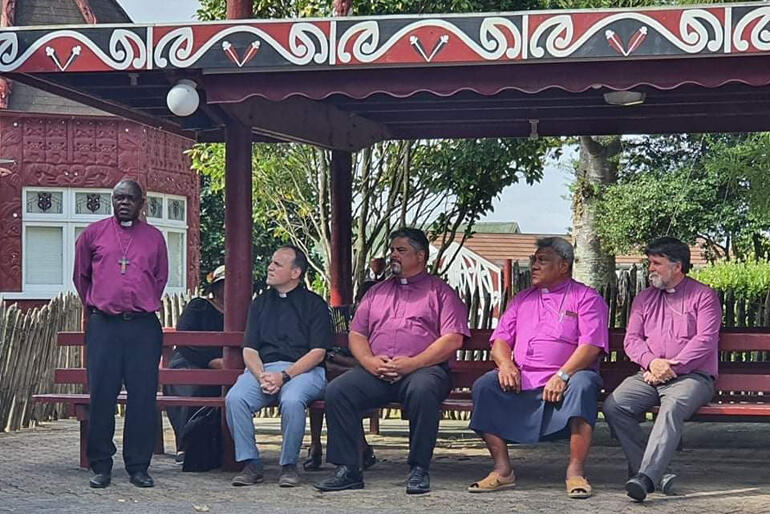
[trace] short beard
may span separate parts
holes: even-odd
[[[400,275],[402,270],[402,266],[400,263],[396,262],[391,262],[390,264],[391,272],[395,275]]]
[[[659,274],[655,273],[649,275],[650,282],[652,286],[658,289],[666,289],[665,283],[664,283],[662,278]]]

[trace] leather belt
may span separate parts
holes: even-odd
[[[138,312],[132,312],[132,311],[113,314],[105,312],[95,308],[91,308],[91,314],[97,314],[105,317],[114,318],[119,318],[123,320],[128,321],[135,319],[142,318],[152,315],[155,313],[142,311]]]

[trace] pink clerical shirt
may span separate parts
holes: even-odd
[[[155,312],[161,308],[161,297],[168,278],[168,259],[165,241],[161,231],[137,219],[130,227],[122,227],[114,216],[89,225],[76,240],[73,280],[79,295],[86,306],[96,308],[108,314],[116,314],[126,312]],[[124,257],[127,262],[124,274],[122,270]]]
[[[591,345],[599,347],[606,353],[608,349],[608,307],[600,295],[593,289],[577,281],[570,279],[552,288],[529,288],[516,295],[500,320],[490,339],[491,344],[497,339],[505,340],[512,348],[515,362],[521,373],[522,390],[536,389],[543,386],[567,361],[579,345]],[[598,360],[593,369],[598,369]]]
[[[376,356],[386,356],[392,358],[396,356],[412,357],[422,352],[441,336],[454,333],[469,337],[470,333],[467,320],[467,309],[453,289],[439,278],[424,272],[409,278],[401,278],[395,277],[372,286],[362,300],[355,313],[350,330],[359,333],[368,339],[372,353]]]
[[[624,343],[626,353],[631,360],[647,370],[652,359],[661,358],[679,361],[672,369],[679,375],[696,371],[717,377],[718,340],[721,321],[721,306],[716,292],[707,286],[686,276],[675,289],[668,291],[651,287],[640,292],[633,302]]]

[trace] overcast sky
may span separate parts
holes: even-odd
[[[490,221],[517,221],[523,232],[534,233],[565,233],[571,224],[569,192],[568,185],[571,180],[571,174],[567,169],[569,161],[575,155],[567,155],[561,165],[551,165],[546,168],[543,180],[531,187],[523,183],[509,186],[494,204],[494,211],[482,219]],[[135,22],[142,23],[186,22],[194,20],[194,16],[199,4],[198,0],[117,0]]]

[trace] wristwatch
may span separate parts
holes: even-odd
[[[556,377],[557,376],[566,383],[568,382],[571,377],[571,375],[561,370],[560,370],[556,373]]]
[[[285,371],[281,371],[281,375],[282,377],[283,383],[286,383],[290,381],[292,377],[284,370]]]

